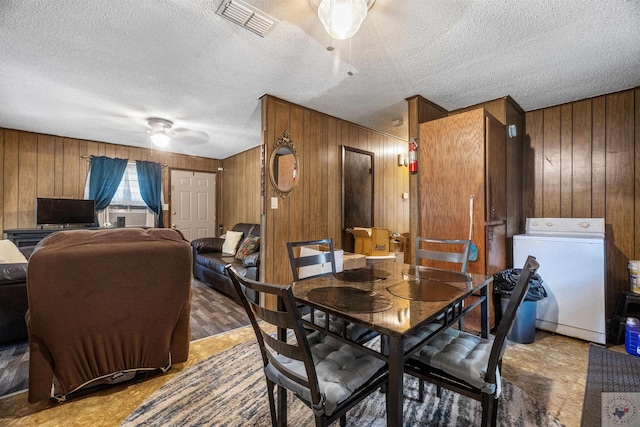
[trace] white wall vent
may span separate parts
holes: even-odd
[[[239,0],[224,0],[215,13],[255,33],[262,37],[264,37],[278,21],[274,18],[252,6],[245,3]]]

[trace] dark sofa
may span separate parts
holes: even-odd
[[[194,239],[191,243],[193,250],[193,274],[195,278],[238,301],[239,297],[232,283],[225,270],[226,265],[231,264],[239,274],[254,280],[259,280],[259,251],[248,257],[243,261],[236,259],[234,255],[222,254],[222,247],[225,239],[214,237]],[[250,235],[256,236],[260,236],[260,225],[256,224],[238,223],[231,230],[243,232],[243,236],[241,241]]]
[[[27,262],[14,264],[0,264],[0,343],[27,339],[27,329],[25,317],[28,307],[26,283]],[[18,247],[27,260],[31,255],[35,246]]]

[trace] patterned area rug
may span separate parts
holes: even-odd
[[[175,426],[271,426],[266,386],[257,343],[253,340],[234,347],[211,357],[185,370],[154,393],[122,423],[122,427],[170,425]],[[443,389],[442,399],[436,398],[435,387],[427,384],[424,404],[417,401],[418,381],[405,375],[404,413],[407,426],[468,426],[480,424],[481,408],[479,402]],[[563,426],[559,421],[520,389],[503,380],[503,393],[498,415],[498,426]],[[386,426],[385,394],[375,392],[347,414],[347,426]],[[288,416],[288,425],[295,426],[314,425],[312,411],[289,393]]]
[[[640,357],[612,351],[597,345],[590,345],[589,350],[589,361],[582,416],[582,427],[593,427],[605,425],[608,417],[602,417],[603,393],[640,393]],[[628,425],[640,425],[640,416],[636,416],[635,423],[633,424],[619,418],[617,423],[611,422],[611,424]],[[636,414],[640,408],[636,407]]]

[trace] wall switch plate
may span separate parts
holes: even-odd
[[[162,210],[168,211],[169,209],[169,205],[167,204],[162,204]]]
[[[271,209],[278,209],[278,197],[271,197]]]
[[[407,192],[403,192],[405,193],[402,193],[402,197],[403,199],[407,199],[409,198],[409,194]]]

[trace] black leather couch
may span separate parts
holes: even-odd
[[[194,239],[191,243],[193,250],[193,274],[195,278],[238,301],[239,297],[232,283],[225,270],[225,265],[232,264],[238,273],[248,278],[255,280],[259,280],[259,250],[252,256],[247,257],[246,261],[239,261],[232,255],[222,254],[222,247],[225,239],[214,237]],[[238,223],[231,230],[238,231],[244,232],[241,241],[249,235],[260,236],[260,224],[254,224]]]
[[[16,264],[0,264],[0,343],[5,343],[20,340],[26,340],[28,335],[26,326],[25,317],[28,307],[26,280],[27,263],[20,263]],[[18,247],[25,257],[29,259],[35,247],[36,246]]]

